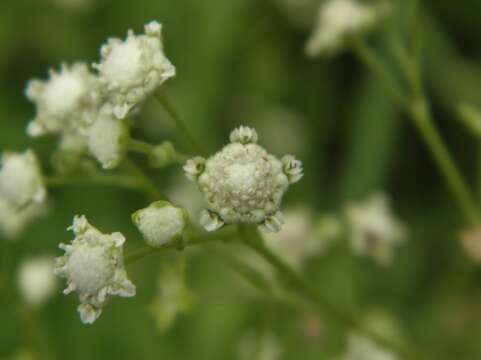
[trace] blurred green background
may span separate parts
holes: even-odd
[[[0,4],[0,149],[19,150],[32,146],[39,153],[48,172],[50,154],[55,147],[55,138],[29,139],[25,134],[26,123],[34,116],[34,108],[22,94],[29,78],[45,78],[49,67],[57,67],[61,62],[98,61],[100,45],[110,36],[123,37],[129,27],[140,32],[144,23],[154,19],[162,22],[167,56],[177,68],[177,77],[167,83],[166,89],[184,117],[212,152],[224,144],[231,129],[240,124],[256,125],[262,143],[277,155],[293,151],[304,161],[305,178],[286,195],[285,207],[303,204],[317,213],[340,213],[347,201],[362,198],[381,188],[390,194],[397,215],[409,226],[409,241],[396,250],[394,263],[387,269],[349,253],[341,242],[321,256],[309,258],[304,275],[333,302],[364,315],[376,311],[390,314],[407,340],[427,349],[443,349],[457,359],[481,359],[481,271],[463,254],[458,242],[459,232],[466,230],[463,219],[416,131],[385,94],[380,84],[348,52],[331,59],[311,60],[304,55],[304,44],[309,34],[315,12],[297,14],[277,0],[84,0],[39,0],[2,0]],[[37,358],[74,359],[237,359],[241,340],[252,331],[267,329],[279,338],[283,359],[334,359],[346,347],[346,331],[337,322],[313,319],[313,311],[308,308],[300,310],[269,302],[220,261],[199,249],[181,254],[159,254],[129,267],[129,275],[137,286],[137,296],[132,299],[114,299],[93,327],[81,325],[76,312],[77,297],[58,294],[48,304],[34,313],[24,313],[13,279],[20,259],[30,254],[60,254],[56,244],[71,239],[66,230],[74,214],[83,213],[104,232],[120,231],[127,236],[127,250],[142,246],[142,239],[130,222],[130,214],[148,203],[141,194],[104,187],[70,187],[50,190],[51,215],[33,224],[15,244],[0,240],[3,266],[11,276],[0,280],[0,358],[10,359],[18,350],[27,349]],[[422,1],[425,81],[437,123],[464,174],[481,198],[478,140],[469,134],[456,117],[455,108],[461,100],[481,105],[481,2],[477,0],[448,1]],[[187,255],[187,282],[196,299],[193,311],[180,316],[167,332],[159,332],[148,310],[156,291],[159,265]],[[182,138],[176,137],[172,124],[154,101],[146,102],[133,135],[152,143],[171,138],[187,150]],[[166,192],[174,190],[182,171],[179,167],[149,172]],[[393,17],[402,21],[403,0],[399,0]]]

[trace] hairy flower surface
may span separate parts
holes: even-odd
[[[116,167],[121,161],[126,150],[123,142],[128,136],[128,126],[122,121],[117,120],[108,110],[100,110],[96,120],[89,128],[87,134],[87,142],[89,151],[102,165],[103,169],[110,169]]]
[[[393,215],[387,198],[384,194],[378,193],[363,203],[348,205],[346,211],[347,219],[351,229],[351,243],[355,253],[359,255],[364,255],[371,256],[382,265],[386,265],[390,264],[394,247],[403,242],[406,236],[406,229]]]
[[[53,273],[53,259],[46,256],[39,256],[41,257],[27,258],[21,263],[17,279],[19,290],[26,304],[33,307],[37,307],[42,305],[51,297],[52,297],[57,287],[57,280]]]
[[[184,167],[185,175],[190,179],[196,181],[207,203],[208,209],[201,214],[201,224],[209,231],[216,230],[224,224],[241,223],[262,225],[266,229],[270,231],[278,231],[283,223],[280,207],[282,198],[290,183],[298,181],[302,176],[302,164],[290,156],[287,163],[269,154],[260,146],[256,144],[257,134],[254,129],[240,127],[232,132],[230,136],[231,143],[225,146],[222,150],[206,160],[198,157],[189,160]]]
[[[121,233],[104,234],[89,224],[84,216],[76,216],[70,229],[74,231],[75,237],[70,244],[60,244],[60,248],[66,252],[62,257],[57,258],[54,270],[55,274],[67,280],[67,287],[63,292],[67,294],[77,290],[80,302],[78,309],[83,323],[91,324],[100,316],[103,306],[110,297],[116,295],[123,297],[133,297],[136,292],[135,286],[128,278],[123,263],[123,246],[125,239]]]
[[[27,97],[36,104],[37,110],[37,116],[28,124],[27,133],[31,136],[40,136],[49,133],[59,133],[69,130],[76,129],[89,123],[90,119],[88,115],[94,101],[91,95],[96,83],[96,77],[89,70],[87,65],[82,63],[76,63],[70,66],[63,63],[59,72],[51,70],[49,80],[34,80],[30,81],[27,87],[26,92]]]
[[[28,150],[22,153],[6,152],[2,155],[2,160],[0,172],[0,197],[14,208],[19,209],[27,205],[32,202],[40,203],[45,199],[46,191],[43,180],[39,163],[36,156],[33,151]]]
[[[183,209],[178,208],[165,201],[156,201],[146,208],[139,210],[132,215],[132,218],[134,223],[142,234],[146,242],[151,246],[156,247],[161,246],[176,237],[181,236],[186,225],[186,215]]]
[[[109,39],[107,43],[101,47],[101,62],[93,65],[99,72],[99,93],[113,106],[114,114],[120,119],[124,118],[132,108],[139,104],[145,97],[153,92],[166,80],[175,75],[175,68],[165,56],[161,36],[161,24],[155,21],[145,25],[145,35],[135,35],[130,29],[127,38],[123,41],[116,38]]]
[[[306,46],[306,51],[309,56],[316,56],[322,54],[334,53],[343,47],[350,37],[368,30],[375,25],[379,18],[385,11],[385,6],[370,5],[363,3],[358,0],[330,0],[321,5],[318,20],[315,29]]]

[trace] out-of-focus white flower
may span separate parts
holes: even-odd
[[[139,104],[145,97],[153,92],[166,80],[175,75],[175,68],[165,56],[161,36],[161,24],[154,21],[145,25],[145,35],[135,35],[132,30],[129,30],[127,38],[123,41],[117,38],[111,38],[101,49],[102,61],[94,66],[99,72],[99,92],[113,107],[114,114],[120,119],[124,118],[132,108]]]
[[[53,259],[46,256],[40,256],[42,257],[28,258],[22,261],[19,271],[17,280],[20,293],[26,304],[32,307],[39,307],[46,303],[53,295],[57,287],[57,280],[53,273]]]
[[[258,134],[252,129],[243,127],[233,131],[231,135],[231,143],[227,145],[220,151],[206,160],[198,157],[188,161],[184,168],[187,177],[196,181],[207,203],[208,210],[201,215],[201,224],[209,231],[218,230],[223,224],[242,223],[262,225],[269,230],[278,231],[283,223],[280,208],[282,198],[290,183],[298,181],[302,175],[301,163],[293,158],[284,163],[272,155],[268,154],[262,147],[256,144]]]
[[[97,118],[93,124],[88,130],[87,140],[89,152],[102,164],[103,169],[111,169],[117,166],[121,161],[126,151],[124,141],[129,136],[127,124],[125,122],[117,120],[107,108],[99,111]]]
[[[318,227],[315,223],[313,213],[307,208],[299,207],[286,210],[284,216],[284,227],[277,233],[267,233],[264,235],[265,239],[265,244],[275,253],[293,267],[299,270],[307,258],[319,255],[322,251],[332,239],[332,236],[337,236],[337,234],[327,234],[330,236],[321,238],[319,235],[319,231]]]
[[[163,265],[160,270],[160,274],[158,282],[157,294],[155,299],[151,306],[151,312],[155,319],[158,330],[162,332],[168,329],[174,322],[178,315],[188,312],[193,307],[193,297],[187,286],[185,276],[185,265],[183,261],[176,264]]]
[[[393,248],[406,240],[406,229],[393,215],[387,198],[384,194],[376,193],[363,203],[353,204],[349,204],[346,209],[346,215],[351,231],[350,241],[354,251],[357,255],[366,256],[370,256],[379,263],[383,265],[388,265],[392,262]]]
[[[89,70],[87,65],[82,63],[77,63],[70,66],[62,64],[60,72],[51,70],[49,79],[45,81],[41,80],[31,80],[27,86],[26,93],[28,99],[35,103],[37,108],[37,115],[28,125],[27,132],[31,137],[40,136],[49,133],[60,133],[65,131],[79,128],[84,126],[90,122],[89,112],[95,99],[90,95],[96,84],[96,77]]]
[[[153,203],[146,208],[136,211],[132,216],[133,221],[143,236],[148,245],[155,247],[161,246],[177,237],[182,236],[187,220],[187,216],[184,210],[173,205],[165,201],[158,201]]]
[[[378,22],[380,18],[386,14],[388,8],[386,4],[380,5],[370,5],[363,3],[358,0],[330,0],[321,4],[318,20],[313,33],[307,43],[306,48],[308,56],[314,56],[334,53],[340,50],[351,37],[364,32],[371,28]]]
[[[104,234],[88,223],[84,215],[74,217],[73,225],[69,229],[73,230],[75,237],[70,244],[59,244],[65,253],[62,257],[56,258],[54,273],[67,280],[67,287],[64,291],[64,295],[77,290],[80,302],[78,309],[82,323],[91,324],[100,316],[103,307],[110,297],[116,295],[123,297],[131,297],[135,295],[136,291],[135,285],[128,279],[123,263],[123,246],[125,239],[121,233]]]
[[[0,232],[7,240],[14,240],[18,238],[30,224],[47,213],[47,207],[45,203],[40,204],[32,203],[18,210],[14,209],[10,204],[0,197]]]
[[[355,333],[351,333],[349,337],[348,344],[348,349],[344,355],[340,357],[340,360],[400,360],[396,355],[382,348],[371,340],[361,335]]]
[[[0,196],[7,202],[16,209],[22,208],[32,202],[40,203],[45,199],[46,191],[43,180],[39,163],[33,151],[28,150],[22,153],[8,152],[4,152],[2,156],[2,162],[0,172]]]
[[[467,231],[461,234],[460,238],[463,249],[465,253],[473,262],[477,264],[481,264],[481,227],[477,227],[477,228]]]
[[[277,360],[281,359],[282,353],[281,343],[278,337],[274,334],[270,332],[265,332],[259,333],[255,331],[250,331],[241,338],[239,346],[238,356],[238,360]]]

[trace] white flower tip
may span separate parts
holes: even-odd
[[[283,170],[286,175],[288,178],[290,184],[292,184],[300,180],[303,176],[303,171],[302,162],[298,160],[293,156],[289,155],[285,155],[282,160],[283,166]]]
[[[204,170],[205,168],[205,164],[206,160],[203,158],[199,156],[198,156],[188,160],[184,166],[183,169],[187,178],[193,181],[197,180],[197,179]]]
[[[150,36],[160,36],[161,34],[162,27],[161,23],[160,23],[156,21],[152,21],[145,25],[145,33]]]
[[[253,143],[257,143],[258,139],[258,135],[255,129],[245,126],[240,126],[232,131],[229,138],[232,143],[239,143],[244,144]]]
[[[208,210],[204,210],[201,214],[200,219],[200,224],[204,227],[206,231],[211,232],[215,231],[219,229],[224,225],[224,221],[221,219],[219,215],[213,212]]]
[[[268,233],[276,233],[280,231],[284,223],[284,219],[282,213],[278,210],[274,215],[267,217],[264,222],[260,226],[261,230]]]
[[[87,324],[89,325],[94,323],[99,317],[102,311],[101,308],[96,308],[93,306],[89,304],[82,304],[78,306],[78,312],[79,312],[82,323]]]

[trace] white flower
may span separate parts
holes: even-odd
[[[46,214],[47,208],[44,203],[40,204],[32,203],[18,210],[13,208],[10,204],[0,197],[0,233],[6,238],[10,240],[14,240],[18,238],[28,226],[32,222]]]
[[[373,26],[386,11],[386,6],[367,5],[357,0],[329,0],[321,5],[317,25],[312,35],[308,41],[306,47],[307,55],[312,56],[333,53],[337,51],[343,47],[350,37],[368,30]]]
[[[60,248],[66,251],[64,255],[56,259],[54,274],[67,279],[67,287],[63,292],[67,294],[77,290],[80,303],[78,310],[83,323],[91,324],[100,316],[103,306],[110,297],[116,295],[123,297],[133,297],[136,292],[135,286],[128,278],[123,263],[123,246],[125,239],[121,233],[104,234],[88,223],[84,215],[74,217],[73,225],[69,229],[73,230],[75,237],[69,245],[60,244]]]
[[[348,348],[347,352],[342,356],[340,360],[400,360],[396,355],[382,348],[375,343],[371,340],[361,335],[353,333],[349,335]]]
[[[174,322],[178,315],[189,311],[193,305],[193,298],[191,293],[187,286],[185,276],[185,267],[184,262],[179,262],[175,264],[165,264],[161,267],[159,277],[156,297],[151,306],[151,312],[155,319],[158,330],[162,332],[168,329]]]
[[[68,129],[75,129],[84,125],[89,122],[88,112],[90,109],[94,100],[90,95],[96,84],[96,79],[94,75],[90,73],[86,64],[81,63],[77,63],[70,66],[62,64],[60,72],[50,71],[50,77],[47,81],[37,80],[30,81],[27,87],[26,92],[27,97],[37,105],[37,114],[34,120],[30,122],[27,129],[27,133],[31,136],[38,136],[50,133],[61,133]]]
[[[124,140],[128,135],[128,129],[125,123],[114,118],[113,114],[109,114],[109,110],[101,110],[96,120],[88,130],[87,138],[88,148],[91,153],[102,165],[104,169],[110,169],[116,167],[121,161],[126,150],[124,144]]]
[[[145,35],[135,35],[130,29],[127,38],[123,41],[116,38],[109,39],[106,45],[102,46],[101,51],[102,61],[98,64],[93,65],[98,70],[100,83],[99,88],[100,95],[106,98],[113,105],[114,114],[120,119],[124,118],[134,106],[138,105],[145,97],[153,92],[166,80],[175,75],[175,68],[165,56],[161,36],[161,24],[155,21],[145,25]]]
[[[292,168],[268,153],[260,146],[254,143],[258,139],[255,130],[242,127],[233,131],[231,135],[232,142],[207,160],[196,158],[189,160],[184,168],[187,177],[196,181],[208,205],[208,210],[201,215],[201,223],[209,231],[216,230],[224,224],[243,223],[260,225],[272,231],[278,231],[282,224],[282,216],[279,210],[282,198],[290,183],[299,172],[300,162]]]
[[[174,238],[182,235],[186,225],[187,216],[184,210],[176,207],[165,201],[156,201],[146,208],[139,210],[132,215],[132,218],[134,223],[142,234],[145,240],[150,246],[157,247],[161,246]]]
[[[19,289],[23,299],[29,306],[38,307],[42,305],[52,297],[57,287],[57,280],[53,273],[53,259],[45,256],[29,258],[22,261],[19,271],[17,280]]]
[[[376,261],[383,265],[391,264],[393,248],[404,241],[406,236],[406,229],[393,215],[390,208],[388,200],[384,194],[378,193],[363,203],[348,205],[346,209],[347,220],[351,229],[351,244],[355,253],[359,255],[365,255],[373,257]]]
[[[9,203],[16,209],[23,207],[32,202],[40,203],[45,199],[46,191],[43,180],[39,163],[33,151],[28,150],[23,153],[5,152],[2,157],[2,165],[0,171],[0,196]]]
[[[305,260],[311,257],[318,255],[324,245],[321,240],[317,235],[314,222],[313,215],[309,209],[302,207],[288,209],[285,213],[285,224],[281,230],[277,233],[268,233],[264,234],[266,246],[270,248],[275,253],[293,267],[299,270],[302,266]]]

